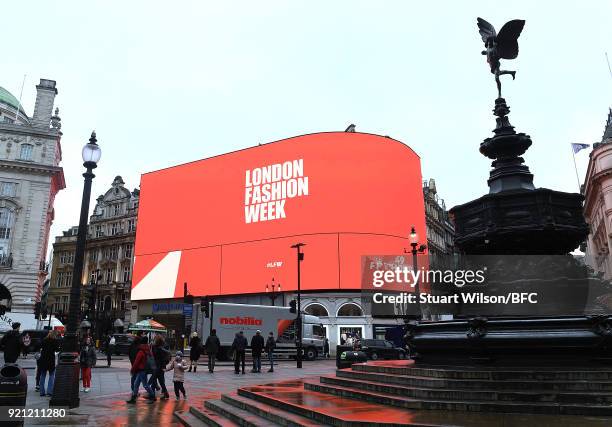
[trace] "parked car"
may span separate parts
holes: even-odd
[[[116,355],[128,355],[130,346],[134,340],[135,336],[131,334],[114,334],[113,336],[115,339],[115,344],[113,353]]]
[[[405,349],[394,346],[393,342],[377,339],[365,339],[361,341],[361,351],[365,352],[369,359],[373,360],[382,359],[403,359],[407,358]]]

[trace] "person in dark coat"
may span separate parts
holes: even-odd
[[[51,396],[53,391],[55,376],[55,364],[56,356],[55,354],[58,350],[58,344],[55,331],[50,331],[48,335],[43,340],[41,347],[41,354],[39,364],[41,372],[39,386],[40,396]],[[45,384],[47,374],[49,374],[49,379],[46,389]]]
[[[128,355],[130,362],[131,366],[133,366],[139,348],[142,335],[142,331],[137,331],[134,339],[130,345],[128,351]],[[131,385],[132,391],[134,388],[135,381],[136,379],[136,375],[132,373],[131,378]]]
[[[247,339],[244,336],[243,331],[238,332],[235,337],[235,338],[232,344],[232,350],[234,353],[234,360],[235,374],[240,374],[239,368],[241,363],[242,367],[242,374],[245,375],[245,354],[248,343]]]
[[[164,338],[160,335],[156,335],[152,349],[151,348],[156,364],[156,369],[149,379],[149,385],[154,392],[155,392],[157,388],[156,384],[158,383],[161,388],[161,399],[165,400],[169,398],[169,394],[166,387],[165,380],[165,371],[166,365],[170,362],[171,356],[170,352],[164,348],[165,344]]]
[[[330,354],[329,356],[330,348],[329,341],[326,337],[324,344],[324,350],[323,348],[324,356],[324,357],[329,358]]]
[[[201,354],[202,347],[201,340],[198,336],[197,332],[194,332],[191,339],[189,343],[190,349],[190,366],[188,372],[191,372],[193,366],[193,372],[196,372],[198,360]]]
[[[251,338],[251,348],[253,360],[253,368],[252,373],[261,373],[261,355],[264,348],[264,340],[260,330],[257,330],[255,335]]]
[[[208,369],[210,373],[214,372],[216,357],[219,351],[221,346],[220,341],[216,334],[216,329],[211,329],[211,335],[206,339],[205,346],[205,350],[208,356]]]
[[[267,353],[270,364],[270,368],[267,372],[274,372],[274,350],[276,346],[276,342],[274,338],[273,332],[270,332],[268,337],[266,341],[265,348],[266,353]]]
[[[19,330],[20,326],[20,322],[13,322],[12,325],[12,330],[11,330],[5,334],[1,341],[1,344],[4,349],[4,363],[16,363],[17,360],[22,349],[22,341]]]

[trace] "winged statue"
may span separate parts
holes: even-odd
[[[498,95],[501,99],[501,83],[499,77],[501,75],[511,75],[514,81],[516,71],[500,70],[500,59],[515,59],[518,55],[518,39],[523,29],[525,22],[524,20],[512,20],[503,25],[498,34],[494,27],[488,22],[481,18],[477,18],[477,22],[478,28],[486,49],[480,53],[487,56],[487,61],[495,78],[498,90]]]

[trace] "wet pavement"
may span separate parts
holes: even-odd
[[[65,426],[69,425],[114,427],[142,425],[147,426],[181,426],[172,414],[178,410],[187,410],[191,404],[201,408],[205,399],[219,399],[222,393],[234,392],[238,387],[265,383],[271,381],[282,381],[299,376],[315,378],[321,375],[332,375],[335,371],[335,360],[324,360],[312,362],[304,362],[303,369],[299,370],[295,367],[295,362],[287,361],[280,362],[275,368],[275,373],[266,373],[267,369],[264,365],[261,374],[250,373],[248,369],[246,375],[234,375],[233,367],[225,363],[215,369],[214,374],[210,374],[206,368],[198,367],[198,373],[185,372],[185,387],[187,394],[187,401],[183,400],[176,401],[173,390],[172,372],[166,373],[166,385],[170,394],[170,400],[159,400],[151,405],[141,397],[136,404],[127,404],[130,394],[129,360],[114,360],[111,368],[107,368],[105,361],[99,360],[97,367],[92,370],[92,387],[89,393],[80,392],[80,407],[71,410],[69,416],[63,419],[27,419],[24,425],[49,426]],[[49,397],[40,397],[35,390],[35,364],[33,359],[20,359],[19,363],[25,368],[28,375],[28,387],[27,408],[48,408]],[[141,386],[141,396],[146,394]]]

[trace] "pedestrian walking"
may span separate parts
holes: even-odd
[[[192,336],[189,343],[190,349],[190,361],[189,372],[191,372],[193,367],[193,372],[196,372],[197,368],[197,363],[201,353],[201,346],[202,348],[201,340],[198,336],[197,332],[193,332]]]
[[[169,396],[165,382],[165,371],[166,365],[170,362],[171,356],[170,352],[164,348],[165,344],[164,338],[159,334],[155,336],[154,343],[152,347],[152,352],[155,362],[156,368],[149,381],[149,385],[154,392],[157,390],[157,384],[158,382],[161,389],[161,399],[165,400],[169,398]]]
[[[235,374],[240,374],[239,368],[241,363],[242,369],[242,374],[245,375],[245,356],[246,348],[248,345],[247,339],[244,336],[243,331],[240,331],[235,337],[231,347],[234,354],[234,360]]]
[[[167,371],[173,370],[173,379],[174,389],[176,400],[180,400],[180,396],[179,392],[183,394],[183,398],[186,399],[186,394],[184,386],[184,373],[187,368],[187,366],[183,358],[183,354],[181,351],[177,351],[174,359],[171,363],[166,370]]]
[[[40,366],[41,376],[40,374],[39,390],[40,396],[51,396],[54,388],[55,372],[55,360],[56,356],[55,354],[58,350],[58,344],[55,331],[49,331],[48,335],[44,338],[41,347]],[[47,386],[45,388],[45,382],[48,374],[49,378]]]
[[[138,350],[130,371],[135,378],[131,398],[126,402],[131,404],[136,402],[136,400],[141,383],[148,394],[149,403],[152,403],[156,400],[155,395],[147,380],[147,372],[154,372],[155,368],[154,358],[151,352],[148,344],[148,340],[146,336],[141,336]]]
[[[40,365],[41,357],[40,348],[35,354],[34,356],[36,361],[36,365],[35,386],[35,391],[39,391],[40,378],[41,374],[41,370]]]
[[[107,344],[106,348],[107,364],[108,367],[111,367],[111,357],[115,350],[116,340],[114,336],[115,335],[109,335]]]
[[[276,345],[276,341],[275,341],[273,332],[270,332],[265,345],[265,350],[268,356],[268,359],[270,363],[270,368],[267,372],[274,372],[274,352]]]
[[[208,356],[208,369],[210,373],[214,372],[216,358],[221,346],[220,341],[216,334],[216,329],[212,329],[209,337],[207,337],[205,344],[205,350]]]
[[[137,331],[135,336],[133,340],[128,349],[128,355],[131,367],[133,365],[140,345],[140,341],[142,337],[142,331]],[[133,390],[137,374],[133,373],[131,375],[131,389]]]
[[[261,373],[261,355],[264,348],[264,340],[261,335],[261,331],[257,330],[255,335],[251,338],[251,349],[253,360],[253,368],[252,373]]]
[[[12,325],[12,329],[4,335],[1,341],[1,344],[4,349],[4,363],[16,363],[17,360],[21,352],[22,342],[19,329],[20,329],[20,323],[15,321]]]
[[[330,347],[328,338],[326,338],[324,344],[323,353],[324,351],[324,357],[328,358],[330,357],[329,350],[330,352]]]
[[[88,393],[91,387],[91,371],[92,367],[96,365],[97,360],[96,351],[94,346],[90,337],[86,337],[84,342],[81,348],[79,361],[80,361],[82,381],[83,385],[81,391]]]

